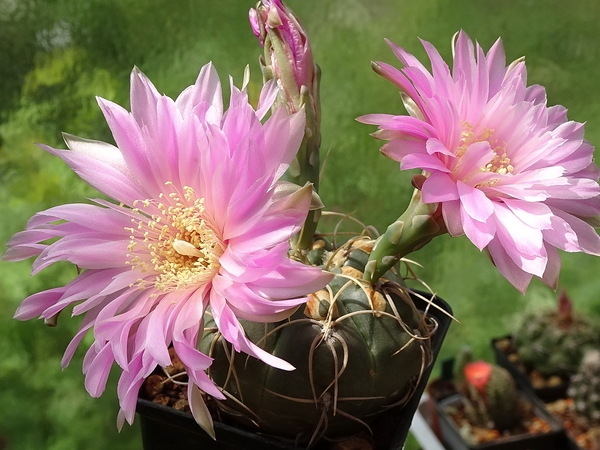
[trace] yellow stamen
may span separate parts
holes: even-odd
[[[158,196],[163,201],[146,199],[133,204],[142,204],[149,211],[139,212],[139,219],[131,219],[138,227],[126,229],[133,234],[128,248],[130,252],[128,264],[135,270],[146,272],[153,269],[156,274],[156,279],[148,281],[140,280],[135,284],[142,288],[151,286],[167,292],[209,282],[220,268],[219,259],[224,250],[224,245],[205,213],[204,198],[198,198],[192,188],[184,186],[183,200],[178,193],[171,193],[166,196]]]
[[[456,155],[460,158],[464,155],[468,147],[474,143],[486,141],[490,144],[491,149],[496,153],[492,161],[480,168],[480,172],[490,172],[502,175],[512,174],[514,167],[511,163],[511,161],[506,152],[506,142],[499,143],[497,139],[493,139],[494,129],[484,128],[480,133],[475,133],[471,124],[465,121],[461,123],[462,128],[460,145],[457,150]],[[492,186],[498,182],[500,178],[495,178],[484,183],[487,186]],[[475,186],[480,187],[481,185]]]

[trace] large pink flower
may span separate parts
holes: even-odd
[[[412,54],[390,42],[391,48],[405,67],[400,70],[384,63],[376,63],[375,70],[400,88],[409,116],[375,114],[359,118],[361,122],[378,125],[380,129],[374,136],[390,141],[380,150],[387,156],[401,163],[401,169],[423,169],[427,177],[422,187],[422,198],[425,203],[439,203],[447,229],[453,237],[464,233],[480,249],[486,249],[499,270],[515,287],[524,292],[534,274],[550,286],[556,287],[560,265],[557,248],[570,252],[580,251],[600,255],[600,238],[589,223],[600,213],[600,189],[598,185],[598,169],[592,161],[593,147],[584,138],[583,124],[567,120],[565,107],[559,106],[547,107],[544,87],[536,85],[527,87],[525,63],[519,60],[507,66],[502,45],[499,39],[486,54],[461,31],[454,44],[454,66],[451,72],[431,43],[422,42],[433,66],[431,74]]]
[[[300,228],[310,208],[312,193],[310,185],[300,189],[278,180],[293,159],[304,135],[304,112],[289,116],[281,107],[263,124],[261,120],[270,107],[276,91],[268,84],[257,112],[249,105],[246,94],[231,85],[230,107],[223,112],[221,88],[217,73],[211,64],[204,66],[195,84],[186,89],[175,101],[159,94],[149,80],[135,68],[131,76],[131,113],[108,100],[98,100],[118,147],[65,134],[68,151],[42,146],[47,151],[62,158],[84,180],[119,203],[95,200],[96,205],[76,204],[58,206],[34,215],[25,229],[10,240],[3,260],[15,261],[38,255],[33,265],[33,274],[58,261],[69,261],[84,271],[67,285],[35,294],[24,300],[14,316],[22,321],[39,316],[49,320],[74,302],[73,315],[85,314],[79,331],[67,348],[62,362],[65,367],[87,331],[93,329],[95,341],[84,358],[85,386],[92,396],[101,395],[114,360],[123,369],[118,388],[121,409],[120,420],[133,421],[139,386],[157,365],[171,365],[168,348],[171,343],[188,371],[191,409],[202,407],[198,387],[216,397],[224,397],[204,373],[212,359],[196,350],[203,324],[203,315],[208,306],[222,334],[235,348],[288,371],[293,367],[259,348],[247,339],[237,318],[255,321],[274,321],[289,316],[305,299],[306,295],[325,286],[332,276],[288,258],[289,240]]]

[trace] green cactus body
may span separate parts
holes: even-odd
[[[481,361],[467,363],[463,369],[464,377],[459,388],[464,396],[466,413],[471,424],[485,428],[503,430],[511,427],[520,421],[518,413],[518,396],[515,384],[509,372],[498,366]]]
[[[577,414],[584,423],[583,425],[587,428],[596,427],[600,426],[600,351],[596,349],[586,351],[579,369],[575,375],[571,377],[568,392],[569,397],[573,398],[573,407]]]
[[[357,267],[364,267],[368,254],[354,250],[350,259],[330,284],[327,290],[315,294],[305,310],[299,310],[288,320],[275,324],[243,323],[248,337],[269,352],[291,363],[297,370],[286,372],[271,367],[256,359],[236,353],[207,325],[204,342],[212,342],[211,348],[201,348],[215,358],[208,374],[234,399],[220,403],[223,409],[239,416],[239,420],[262,431],[305,442],[323,434],[333,436],[353,433],[373,415],[394,404],[406,402],[431,359],[429,335],[431,328],[416,309],[410,297],[395,283],[385,282],[378,293],[368,284],[355,282],[342,274],[356,274]]]
[[[563,378],[567,378],[574,374],[579,365],[585,349],[591,346],[597,346],[600,342],[600,327],[585,318],[572,313],[572,306],[568,297],[563,292],[559,298],[559,304],[556,310],[539,311],[526,316],[520,326],[514,333],[514,338],[518,356],[525,366],[538,371],[545,376],[557,375]]]

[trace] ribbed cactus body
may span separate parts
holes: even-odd
[[[517,406],[518,396],[514,380],[508,371],[498,366],[481,361],[466,364],[464,371],[465,375],[464,380],[460,388],[465,398],[466,413],[471,423],[481,427],[502,430],[509,428],[520,420]]]
[[[508,371],[501,367],[481,360],[473,362],[470,347],[464,347],[456,359],[455,380],[456,387],[463,395],[463,401],[467,418],[471,424],[483,428],[504,430],[518,423],[521,418],[519,414],[517,389],[513,378]]]
[[[514,333],[515,344],[519,358],[529,369],[534,369],[547,376],[557,375],[566,378],[575,373],[586,348],[600,344],[600,328],[585,318],[573,313],[571,303],[564,293],[560,296],[558,308],[556,309],[531,313],[526,316],[518,329]]]
[[[213,332],[213,346],[201,349],[215,358],[209,373],[213,380],[239,401],[228,400],[221,405],[226,409],[235,410],[247,424],[254,423],[262,433],[274,433],[294,439],[307,440],[322,433],[332,436],[349,433],[361,428],[361,423],[391,404],[407,401],[422,372],[430,363],[429,327],[406,294],[390,283],[379,292],[372,290],[370,285],[357,283],[340,274],[356,274],[357,266],[363,266],[367,256],[356,259],[358,252],[353,252],[353,257],[329,285],[330,291],[320,291],[305,308],[297,311],[290,319],[276,324],[243,323],[248,337],[267,351],[291,363],[297,370],[286,372],[271,367],[256,359],[232,352],[229,346]],[[335,301],[333,306],[330,301],[332,294]]]
[[[595,349],[586,352],[579,369],[575,375],[571,377],[568,391],[568,395],[573,399],[573,408],[582,419],[586,421],[586,426],[590,427],[595,426],[600,426],[600,351]]]

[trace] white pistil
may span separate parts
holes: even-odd
[[[133,269],[142,272],[155,271],[155,280],[148,278],[140,281],[138,285],[143,289],[152,285],[157,289],[168,292],[194,285],[199,286],[209,282],[219,270],[219,257],[223,254],[224,245],[210,225],[210,220],[204,213],[204,198],[198,198],[192,188],[185,186],[183,198],[177,193],[159,195],[159,199],[135,201],[134,205],[140,205],[143,211],[136,208],[132,210],[138,215],[132,221],[134,226],[125,229],[131,233],[127,264]]]
[[[172,243],[172,246],[175,251],[181,255],[186,256],[197,257],[199,258],[204,256],[203,253],[192,244],[184,240],[174,239]]]

